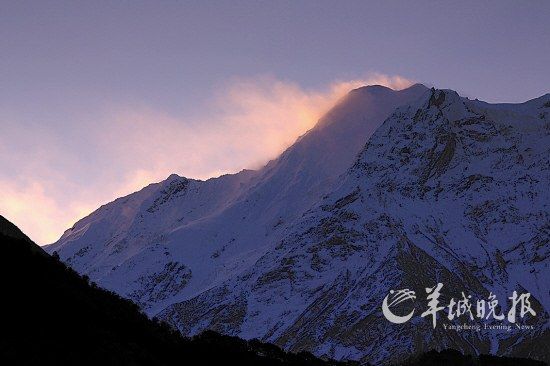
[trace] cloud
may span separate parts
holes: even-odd
[[[380,84],[399,89],[412,85],[411,81],[401,77],[392,77],[377,74],[369,78],[334,82],[321,90],[305,90],[295,83],[279,80],[272,77],[263,77],[252,79],[236,79],[217,93],[212,104],[215,111],[203,120],[190,122],[149,109],[133,110],[117,110],[104,121],[103,133],[99,138],[102,143],[102,149],[111,151],[126,166],[138,166],[147,171],[158,180],[174,172],[196,178],[207,178],[224,173],[229,173],[261,164],[275,157],[294,142],[297,138],[315,125],[316,121],[350,90],[365,85]]]
[[[295,83],[266,76],[250,79],[234,79],[213,96],[212,108],[197,119],[189,120],[146,107],[118,108],[105,111],[94,121],[72,122],[72,132],[80,137],[74,143],[63,129],[35,131],[39,136],[23,148],[10,147],[10,161],[17,161],[17,174],[0,173],[0,213],[16,223],[32,238],[41,244],[53,242],[76,221],[104,203],[137,190],[152,182],[159,181],[174,173],[194,178],[204,179],[249,168],[256,168],[275,157],[313,126],[323,114],[350,90],[365,85],[379,84],[399,89],[412,85],[411,81],[401,77],[376,74],[363,79],[336,81],[319,90],[307,90]],[[11,124],[11,132],[4,136],[6,144],[10,136],[20,140],[24,134],[15,124]],[[0,165],[8,167],[10,162],[0,160]]]
[[[60,197],[48,195],[43,185],[36,181],[21,187],[16,185],[12,182],[4,180],[0,182],[0,190],[2,193],[0,212],[22,229],[25,233],[38,242],[45,243],[51,242],[60,236],[63,230],[67,229],[74,223],[76,218],[82,217],[90,212],[96,206],[89,202],[87,207],[80,202],[66,202]]]

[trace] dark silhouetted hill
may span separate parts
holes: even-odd
[[[321,360],[307,353],[295,354],[287,353],[275,346],[255,341],[246,341],[233,337],[223,336],[213,332],[206,332],[192,339],[184,338],[164,324],[153,321],[140,312],[135,304],[114,294],[99,288],[63,264],[56,258],[48,255],[28,238],[15,226],[0,216],[0,289],[2,293],[0,309],[2,318],[0,322],[0,365],[58,365],[62,364],[79,365],[87,364],[102,365],[278,365],[345,365],[337,362]]]
[[[488,355],[473,356],[469,355],[465,355],[455,350],[445,350],[440,352],[436,351],[431,351],[412,358],[398,365],[401,366],[544,366],[545,363],[529,359],[521,358],[507,358]]]

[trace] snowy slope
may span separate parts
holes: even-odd
[[[549,203],[550,94],[522,104],[492,104],[468,100],[449,90],[433,90],[417,85],[400,92],[377,86],[356,89],[277,159],[258,171],[246,171],[202,182],[175,176],[104,206],[77,223],[47,250],[57,250],[63,260],[101,285],[135,300],[150,314],[169,321],[187,335],[209,328],[248,338],[260,338],[294,350],[309,350],[319,355],[376,362],[397,359],[413,351],[451,347],[474,353],[514,354],[546,359],[550,356],[548,324],[550,300],[548,281]],[[462,291],[482,299],[492,292],[504,303],[514,290],[531,292],[539,316],[531,322],[535,329],[525,332],[452,332],[439,327],[434,331],[428,319],[416,317],[405,325],[393,325],[383,318],[379,306],[390,289],[411,288],[422,299],[424,288],[443,282],[445,296],[458,297]]]
[[[57,251],[62,259],[78,271],[86,274],[99,284],[134,300],[152,315],[169,305],[195,296],[251,267],[259,258],[272,249],[283,234],[285,229],[331,189],[336,180],[351,165],[367,139],[395,108],[417,99],[428,91],[420,84],[397,92],[381,86],[364,87],[351,92],[310,130],[280,156],[258,171],[246,171],[205,181],[198,181],[173,175],[163,182],[151,185],[140,191],[107,204],[78,222],[61,237],[59,241],[48,247],[49,252]]]
[[[253,267],[200,295],[167,308],[159,315],[188,335],[209,328],[249,338],[257,337],[296,351],[306,349],[319,355],[368,361],[395,360],[417,351],[451,347],[472,353],[492,353],[530,356],[548,361],[550,354],[548,323],[549,283],[550,194],[548,188],[550,180],[550,95],[517,105],[494,105],[462,98],[452,91],[434,90],[418,102],[399,109],[377,130],[337,188],[292,225],[277,246],[259,259]],[[464,332],[446,331],[441,326],[433,330],[430,320],[417,317],[404,325],[393,325],[382,317],[380,305],[391,289],[412,288],[420,298],[425,296],[424,288],[433,286],[438,282],[444,283],[445,298],[459,297],[462,291],[476,298],[485,298],[493,291],[503,304],[513,291],[530,292],[538,316],[527,321],[535,328],[528,331],[496,331]]]

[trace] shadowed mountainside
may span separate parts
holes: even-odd
[[[71,364],[120,365],[168,365],[181,364],[204,365],[229,364],[252,365],[346,365],[333,361],[324,361],[307,353],[293,354],[282,351],[279,347],[257,341],[246,341],[208,331],[191,339],[183,337],[169,328],[165,323],[149,320],[135,304],[90,283],[86,276],[82,277],[36,245],[15,226],[0,216],[0,246],[2,253],[0,260],[0,285],[4,293],[0,307],[2,316],[0,331],[0,364],[9,365]]]
[[[207,331],[191,339],[181,337],[164,323],[149,320],[133,303],[105,290],[98,288],[37,246],[15,226],[0,216],[0,244],[3,254],[0,258],[0,283],[5,294],[0,306],[2,313],[2,325],[0,332],[0,363],[4,365],[74,364],[127,365],[223,365],[227,364],[250,365],[276,365],[351,366],[359,363],[321,360],[306,352],[295,354],[284,352],[279,347],[256,340],[248,341]],[[407,366],[446,364],[450,366],[483,365],[506,366],[513,365],[540,366],[544,363],[523,359],[510,359],[488,356],[473,358],[454,351],[430,352],[403,364]]]

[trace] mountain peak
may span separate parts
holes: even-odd
[[[394,90],[386,86],[375,84],[373,85],[369,85],[360,87],[352,90],[351,92],[361,92],[380,93],[389,92],[394,91]]]
[[[173,173],[171,174],[167,177],[167,180],[173,180],[183,178],[177,174]]]
[[[342,174],[350,167],[370,136],[397,107],[416,101],[424,94],[423,90],[397,91],[381,86],[373,86],[364,88],[373,92],[352,92],[345,97],[311,130],[300,138],[279,157],[255,172],[247,170],[206,180],[187,179],[173,174],[160,183],[150,185],[138,192],[114,201],[81,220],[56,243],[49,247],[49,251],[57,251],[63,260],[101,285],[124,294],[145,306],[146,310],[153,312],[165,306],[162,301],[170,301],[172,296],[184,297],[201,291],[213,281],[217,281],[253,263],[267,247],[277,241],[284,229],[328,192]],[[165,276],[164,268],[173,273],[167,279],[178,276],[178,285],[158,284],[155,279]],[[165,291],[164,285],[171,288]]]
[[[429,107],[433,106],[440,107],[444,105],[448,105],[452,103],[462,101],[462,99],[457,92],[449,89],[439,89],[431,88],[431,92],[428,104]]]
[[[394,89],[384,85],[376,84],[359,87],[350,91],[350,93],[358,93],[365,92],[373,94],[382,94],[392,92],[409,92],[414,91],[418,92],[427,91],[428,89],[426,86],[420,83],[416,83],[412,85],[402,89]]]

